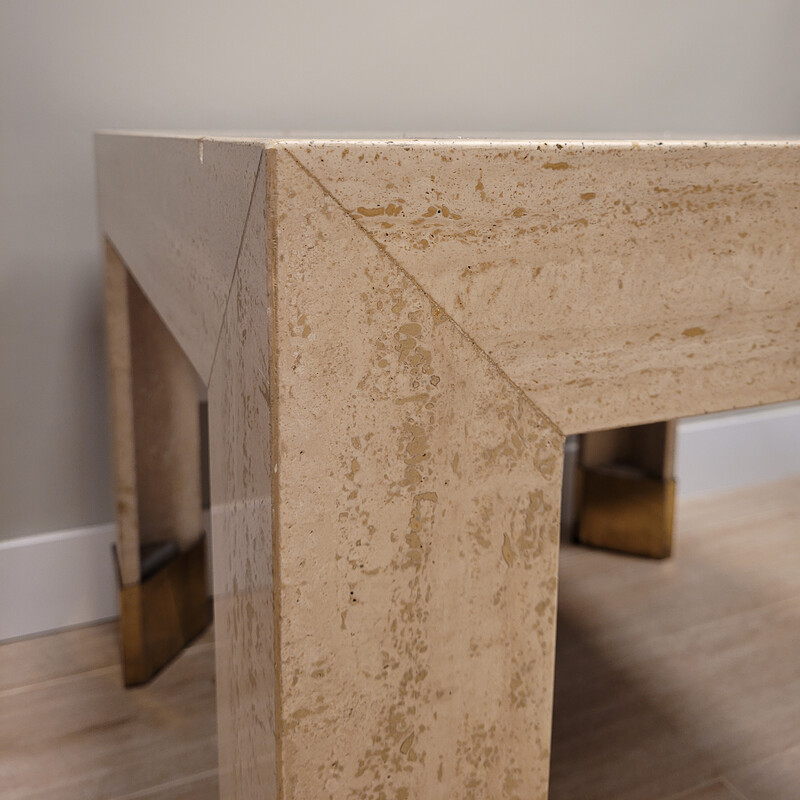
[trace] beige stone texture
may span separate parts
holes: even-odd
[[[465,797],[545,798],[549,751],[562,436],[391,258],[364,235],[361,229],[288,154],[278,153],[275,173],[280,197],[275,269],[277,370],[281,700],[283,797],[438,798]]]
[[[97,136],[95,143],[100,224],[106,236],[112,241],[141,288],[158,311],[203,379],[207,381],[237,258],[263,145],[165,136],[155,137],[106,134]]]
[[[456,321],[566,434],[615,427],[776,401],[800,394],[800,293],[798,243],[800,208],[800,149],[796,145],[716,143],[582,144],[436,142],[425,144],[323,143],[290,145],[293,152],[375,240],[399,261]]]
[[[223,324],[209,384],[209,424],[215,612],[217,647],[218,727],[220,752],[220,784],[222,797],[276,797],[276,626],[273,581],[275,540],[273,536],[272,467],[269,364],[269,306],[266,219],[266,158],[262,156]]]
[[[209,386],[209,399],[222,796],[239,798],[411,800],[437,798],[546,798],[553,682],[558,525],[563,435],[800,397],[800,238],[800,150],[797,145],[303,141],[102,135],[97,140],[103,230]]]
[[[126,586],[140,582],[140,543],[175,540],[184,551],[198,540],[202,532],[202,510],[200,456],[200,422],[198,408],[198,379],[191,363],[126,268],[113,247],[106,241],[106,283],[107,331],[112,414],[114,422],[114,459],[118,524],[117,551],[121,582]]]

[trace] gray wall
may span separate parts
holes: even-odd
[[[276,1],[234,0],[0,0],[0,539],[108,521],[111,516],[101,301],[101,262],[95,218],[91,132],[98,128],[246,129],[292,131],[546,135],[560,133],[678,137],[797,137],[800,133],[800,3],[785,0],[577,1],[485,0],[381,2],[377,0]]]

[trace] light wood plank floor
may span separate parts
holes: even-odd
[[[686,504],[679,509],[676,558],[656,563],[566,545],[562,552],[551,800],[797,800],[800,796],[800,479]],[[0,645],[0,800],[122,800],[211,800],[217,797],[214,691],[213,637],[207,634],[146,687],[125,692],[121,687],[114,625],[101,625]]]

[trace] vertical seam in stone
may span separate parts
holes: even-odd
[[[208,373],[205,377],[205,383],[207,387],[210,382],[220,345],[227,315],[228,307],[238,272],[239,260],[243,249],[244,241],[253,204],[256,187],[264,159],[264,154],[262,151],[254,178],[253,184],[247,210],[245,217],[232,273],[225,299],[219,330],[217,334],[214,351]]]
[[[281,651],[281,583],[279,530],[280,488],[279,484],[278,407],[277,268],[277,166],[275,148],[267,146],[264,152],[266,187],[265,207],[266,221],[266,245],[265,262],[267,273],[267,288],[270,318],[269,322],[268,363],[270,434],[270,464],[272,531],[273,615],[273,663],[275,680],[274,717],[276,779],[276,800],[280,800],[284,796],[282,776],[282,708]]]

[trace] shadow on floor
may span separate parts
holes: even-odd
[[[762,667],[752,651],[764,651],[758,641],[761,632],[748,633],[747,627],[759,624],[740,615],[727,617],[724,635],[717,632],[718,623],[687,621],[684,631],[662,632],[642,648],[634,635],[625,640],[624,626],[631,617],[616,619],[614,610],[596,609],[602,598],[584,590],[578,577],[562,576],[559,600],[550,800],[664,800],[765,757],[766,745],[757,731],[767,723],[778,745],[790,746],[791,733],[781,730],[791,723],[791,709],[783,709],[775,693],[797,690],[797,669],[791,664],[774,675],[754,676]],[[715,590],[737,593],[757,604],[760,586],[739,581],[742,576],[721,574],[718,564],[704,564]],[[796,609],[777,622],[777,631],[765,644],[772,657],[791,662],[792,617],[797,618]],[[787,800],[785,776],[761,776],[758,800]],[[753,706],[756,714],[769,702],[778,707],[754,721],[748,709]],[[665,581],[661,603],[670,603],[670,581]],[[632,569],[647,569],[640,560]],[[639,601],[635,594],[629,598],[632,605]],[[672,589],[681,590],[680,580]]]

